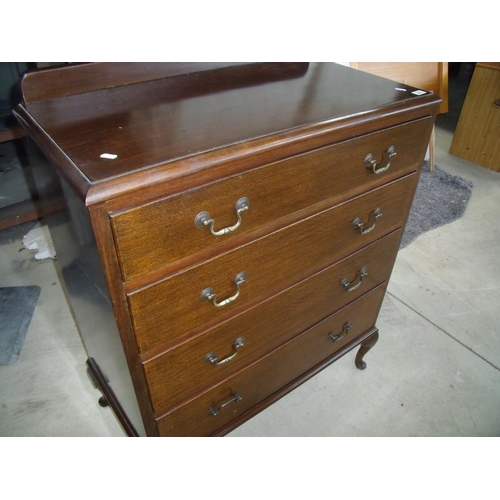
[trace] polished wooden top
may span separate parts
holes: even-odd
[[[57,82],[58,92],[40,92],[41,100],[23,103],[16,112],[21,123],[31,131],[42,150],[51,150],[52,161],[75,171],[66,176],[69,180],[88,186],[78,189],[83,196],[92,185],[116,179],[161,165],[164,174],[180,160],[207,153],[212,154],[232,144],[241,154],[252,149],[252,140],[259,149],[265,146],[267,137],[281,133],[281,138],[289,138],[299,133],[310,133],[321,127],[325,130],[337,121],[357,117],[393,107],[411,107],[440,100],[427,92],[415,96],[414,88],[333,63],[259,63],[211,69],[183,74],[175,74],[168,63],[156,63],[153,78],[145,81],[140,78],[117,79],[117,86],[112,86],[113,78],[106,64],[80,65],[77,71],[105,75],[106,88],[95,89],[96,84],[79,88],[65,91],[61,79],[75,80],[70,67],[28,75],[23,81],[26,95],[39,85],[44,86]],[[127,75],[141,70],[141,63],[128,63]],[[162,78],[162,74],[175,75]]]

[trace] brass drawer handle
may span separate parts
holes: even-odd
[[[217,366],[224,364],[232,360],[237,354],[239,349],[244,346],[244,337],[239,337],[234,341],[233,346],[234,352],[225,358],[219,361],[217,355],[214,353],[209,353],[205,358],[205,362],[213,364]]]
[[[357,275],[358,282],[354,285],[346,279],[345,278],[340,282],[343,287],[349,292],[356,290],[361,284],[364,277],[368,274],[366,270],[366,268],[362,268],[357,274],[356,277]]]
[[[247,279],[247,276],[245,272],[241,272],[236,275],[234,282],[235,282],[237,288],[237,292],[232,296],[217,303],[215,291],[210,287],[203,290],[201,294],[201,301],[211,301],[217,307],[222,307],[232,302],[237,299],[240,294],[240,288],[241,284],[245,283]]]
[[[392,144],[385,153],[386,161],[385,165],[377,169],[377,161],[374,159],[373,154],[369,153],[364,159],[364,163],[367,168],[371,168],[375,174],[379,174],[388,170],[391,164],[391,158],[396,155],[396,149]]]
[[[328,336],[333,342],[337,342],[344,338],[352,327],[352,323],[348,322],[344,324],[341,334],[336,334],[336,336],[333,332],[328,335]]]
[[[370,227],[365,228],[359,217],[353,220],[351,227],[356,230],[359,230],[362,235],[366,234],[370,232],[375,228],[376,224],[376,219],[382,216],[380,208],[377,208],[371,213],[369,221],[373,221]]]
[[[231,403],[236,403],[242,400],[242,396],[240,392],[238,392],[230,399],[219,406],[217,407],[213,407],[209,410],[209,414],[213,416],[217,416],[223,408],[230,404]]]
[[[212,235],[219,236],[227,234],[233,232],[240,226],[242,221],[241,214],[245,211],[249,209],[249,200],[246,196],[237,201],[235,207],[237,218],[237,223],[233,226],[224,228],[218,231],[214,231],[214,220],[211,218],[209,213],[205,211],[198,214],[195,218],[195,226],[198,228],[202,228],[208,226]]]

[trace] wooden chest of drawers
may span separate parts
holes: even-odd
[[[24,101],[15,114],[41,152],[38,168],[56,168],[68,209],[48,219],[68,294],[88,354],[89,375],[103,394],[100,403],[111,405],[128,435],[173,436],[204,436],[225,434],[357,346],[356,367],[365,368],[363,357],[378,339],[376,320],[400,243],[440,99],[432,94],[335,64],[273,63],[152,64],[96,63],[47,70],[26,75],[22,81]]]

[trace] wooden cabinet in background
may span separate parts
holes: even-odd
[[[496,62],[485,63],[480,61],[475,68],[460,115],[450,148],[449,153],[476,164],[498,172],[500,171],[500,63]]]
[[[351,67],[399,82],[405,83],[414,87],[432,92],[441,98],[442,101],[439,107],[439,114],[448,112],[448,62],[351,62]]]

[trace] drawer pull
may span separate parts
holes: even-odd
[[[215,221],[211,218],[209,213],[205,211],[198,214],[195,218],[195,227],[201,228],[209,226],[211,234],[215,236],[219,236],[227,234],[235,231],[240,225],[242,221],[241,214],[245,211],[249,209],[249,200],[246,196],[236,202],[235,208],[237,217],[237,223],[233,226],[224,228],[218,231],[214,231],[214,225]]]
[[[244,337],[239,337],[234,341],[233,346],[234,352],[225,358],[219,361],[217,355],[214,353],[209,353],[205,358],[205,362],[213,364],[217,366],[224,364],[232,360],[237,354],[239,349],[244,346]]]
[[[387,150],[385,154],[386,160],[385,165],[377,169],[377,161],[374,159],[373,154],[369,153],[364,159],[364,163],[367,168],[371,168],[375,174],[379,174],[388,170],[391,164],[391,158],[396,155],[396,149],[392,144]]]
[[[222,404],[218,407],[212,407],[209,412],[209,414],[213,416],[217,416],[223,408],[230,404],[231,403],[236,403],[242,400],[242,394],[238,392],[230,399]]]
[[[345,324],[344,325],[341,333],[336,335],[332,332],[328,336],[333,342],[337,342],[344,338],[352,327],[352,324],[349,322]]]
[[[365,228],[359,217],[353,220],[352,224],[352,228],[360,231],[360,234],[364,235],[370,232],[375,228],[376,224],[376,219],[382,216],[380,208],[376,208],[370,215],[369,224],[372,220],[372,224],[369,227]]]
[[[367,276],[368,272],[367,274],[366,268],[363,268],[356,274],[358,281],[355,285],[345,279],[345,277],[341,282],[341,284],[348,292],[356,290],[361,284],[363,279],[363,277]]]
[[[215,293],[212,287],[207,288],[202,291],[201,296],[201,301],[211,301],[217,307],[222,307],[232,302],[237,299],[240,294],[240,285],[246,282],[247,276],[245,272],[242,272],[237,274],[234,281],[237,288],[237,292],[232,296],[220,302],[217,302]]]

